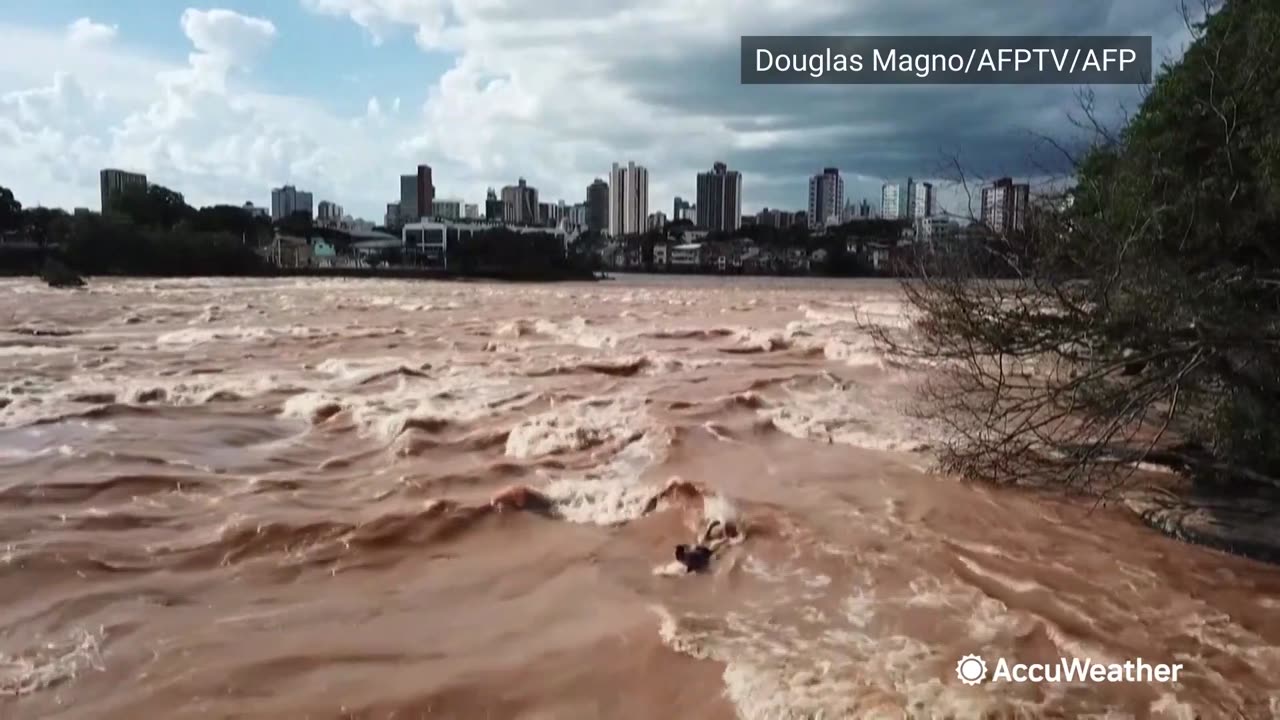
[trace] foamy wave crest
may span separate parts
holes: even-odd
[[[164,333],[157,337],[156,344],[163,347],[191,347],[214,342],[251,342],[281,337],[308,338],[320,336],[323,332],[317,329],[301,326],[294,326],[285,328],[245,327],[213,328],[192,328]]]
[[[638,398],[624,398],[614,399],[594,399],[566,404],[545,413],[528,418],[510,431],[506,447],[506,455],[523,459],[558,453],[580,451],[608,443],[613,443],[635,439],[645,431],[644,402]]]
[[[538,320],[534,326],[535,332],[553,338],[566,345],[574,345],[591,349],[606,349],[615,347],[618,343],[618,337],[611,333],[595,329],[585,318],[578,316],[564,323],[547,320]]]
[[[76,348],[69,346],[57,346],[22,344],[0,344],[0,358],[7,357],[16,357],[20,358],[48,356],[72,352]]]
[[[455,367],[437,374],[418,371],[408,374],[398,373],[395,387],[375,392],[360,393],[347,390],[314,390],[299,394],[286,402],[282,412],[284,416],[321,423],[344,411],[348,412],[362,434],[372,435],[390,443],[411,427],[423,428],[452,423],[469,423],[520,407],[538,399],[538,395],[506,378],[486,375],[482,369]],[[360,377],[365,370],[344,376],[348,380]]]
[[[607,462],[579,476],[555,478],[546,483],[541,491],[550,499],[557,514],[567,521],[581,524],[612,525],[632,521],[642,516],[655,491],[653,487],[642,482],[641,478],[647,470],[658,462],[661,453],[669,442],[669,438],[655,432],[628,444]]]
[[[10,655],[0,652],[0,696],[18,696],[33,693],[79,677],[83,673],[90,670],[100,671],[104,669],[101,656],[100,645],[103,633],[100,627],[95,633],[79,629],[64,641],[45,644],[34,650],[16,655]]]
[[[688,357],[677,357],[666,353],[649,352],[641,354],[604,357],[564,356],[552,358],[550,363],[531,366],[523,374],[533,377],[587,373],[625,377],[640,375],[649,376],[661,376],[686,370],[725,365],[725,360]]]
[[[786,388],[784,398],[758,411],[761,417],[768,419],[778,429],[795,438],[830,443],[839,443],[876,450],[897,451],[917,451],[928,447],[928,429],[898,410],[893,404],[877,395],[875,389],[867,385],[846,386],[832,378],[816,387],[806,388],[799,383],[790,383]]]
[[[331,358],[322,362],[316,366],[316,371],[332,376],[339,384],[356,386],[395,376],[424,376],[424,371],[431,369],[429,363],[417,362],[402,357],[383,357],[379,358]]]
[[[287,373],[242,373],[244,374],[199,376],[196,380],[173,377],[151,377],[117,378],[81,375],[64,384],[27,385],[6,404],[0,404],[0,427],[19,427],[36,423],[56,421],[113,405],[147,405],[192,406],[254,398],[277,392],[297,392],[301,386],[300,378]]]

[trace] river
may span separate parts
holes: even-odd
[[[908,330],[900,295],[888,281],[623,277],[610,283],[542,285],[334,280],[97,280],[84,292],[53,291],[31,280],[0,280],[0,717],[7,718],[979,718],[1280,718],[1280,569],[1169,539],[1144,527],[1121,508],[1021,491],[975,487],[932,471],[933,430],[905,412],[913,387],[931,369],[883,355],[867,335],[867,322]],[[967,654],[1026,663],[1072,658],[1183,664],[1178,683],[960,683],[955,665]],[[699,575],[673,572],[673,546],[691,541],[708,518],[731,518],[746,532]],[[489,502],[511,486],[529,487],[551,502],[545,512],[521,512]],[[646,506],[675,477],[702,489]]]

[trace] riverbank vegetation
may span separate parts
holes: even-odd
[[[110,213],[79,211],[72,215],[54,208],[22,208],[8,189],[0,187],[0,235],[8,242],[0,243],[0,274],[41,274],[51,260],[81,275],[154,276],[251,276],[283,274],[347,275],[365,277],[482,277],[529,280],[593,279],[588,260],[566,249],[562,240],[549,233],[516,233],[503,228],[477,233],[472,240],[450,247],[449,270],[432,270],[408,264],[400,248],[383,249],[356,262],[351,235],[329,228],[313,226],[308,216],[298,215],[274,222],[236,206],[190,207],[180,194],[156,184],[144,189],[131,190],[114,198]],[[270,261],[272,243],[277,234],[310,240],[321,237],[350,262],[327,266],[276,268]]]
[[[903,285],[919,321],[915,339],[880,337],[898,351],[941,362],[922,399],[921,411],[946,429],[943,466],[966,477],[1000,483],[1044,480],[1096,494],[1126,487],[1139,460],[1172,466],[1195,478],[1197,488],[1246,494],[1261,486],[1280,487],[1280,170],[1280,5],[1231,1],[1207,10],[1204,22],[1188,23],[1195,37],[1181,61],[1162,70],[1135,115],[1118,132],[1107,132],[1103,123],[1083,122],[1093,137],[1087,152],[1070,155],[1077,181],[1067,193],[1035,203],[1022,232],[987,241],[981,254],[959,256],[944,249],[916,258],[911,279]],[[985,281],[978,264],[1003,265],[1007,281]]]

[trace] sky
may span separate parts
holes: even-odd
[[[830,165],[841,169],[848,199],[877,201],[885,180],[934,179],[945,205],[964,204],[953,168],[962,167],[971,185],[993,177],[1043,178],[1061,171],[1060,157],[1043,141],[1080,142],[1078,86],[743,86],[738,71],[741,35],[1084,35],[1152,35],[1158,61],[1179,58],[1189,38],[1176,0],[1078,0],[1040,4],[1016,0],[274,0],[219,0],[216,6],[193,5],[187,0],[0,0],[0,180],[25,206],[98,207],[98,170],[108,166],[147,173],[149,180],[182,192],[192,205],[269,203],[271,188],[290,183],[370,220],[381,220],[387,203],[399,199],[399,177],[422,163],[432,166],[437,196],[483,204],[486,188],[513,184],[522,176],[548,201],[582,202],[591,179],[607,176],[612,163],[634,161],[649,168],[649,209],[670,212],[673,196],[695,197],[696,174],[720,160],[743,173],[743,210],[806,208],[809,176]],[[1140,87],[1095,87],[1097,112],[1112,125],[1140,103]]]

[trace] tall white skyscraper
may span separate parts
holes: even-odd
[[[809,183],[809,200],[807,216],[809,227],[814,229],[838,225],[842,223],[842,213],[844,202],[844,183],[837,168],[824,168],[823,172],[812,176]]]
[[[912,185],[912,194],[909,199],[910,217],[914,219],[929,217],[935,214],[935,203],[933,187],[930,183],[923,182]]]
[[[609,234],[614,237],[645,233],[648,211],[648,176],[647,169],[630,161],[625,168],[614,162],[612,167],[609,186]]]
[[[905,202],[904,189],[900,184],[894,183],[887,183],[882,186],[881,215],[882,219],[897,219],[902,216],[902,209]]]

